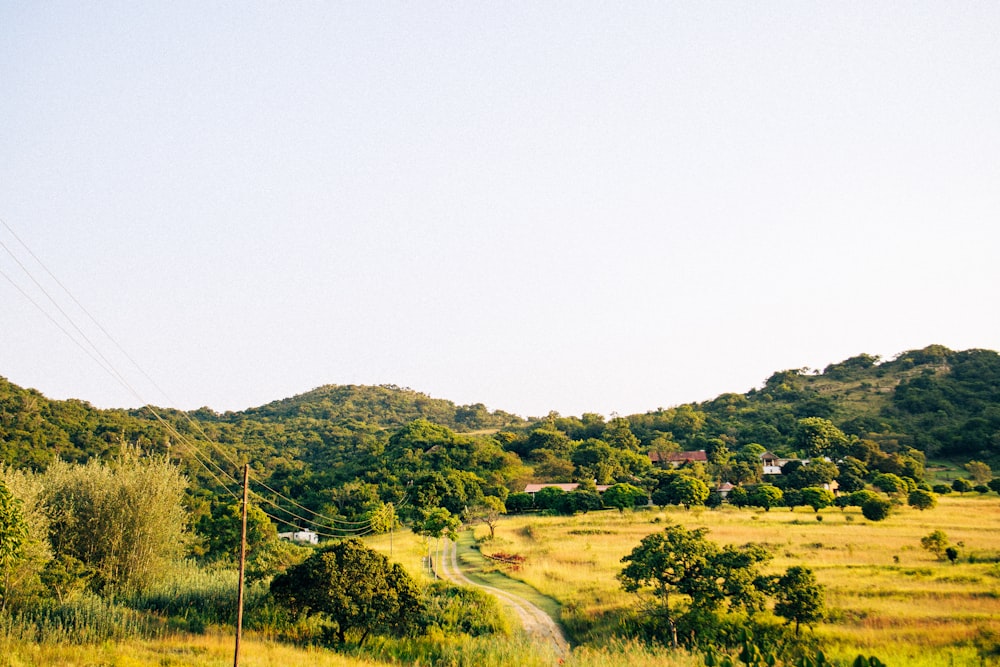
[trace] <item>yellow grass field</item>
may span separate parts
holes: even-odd
[[[1000,501],[994,496],[941,496],[937,508],[923,512],[902,506],[883,522],[867,522],[857,508],[823,510],[818,516],[809,508],[760,510],[725,508],[718,510],[641,510],[623,513],[605,511],[572,517],[514,516],[506,518],[497,529],[497,539],[481,548],[524,555],[527,562],[515,576],[562,603],[564,618],[597,615],[634,605],[632,596],[621,591],[615,576],[622,566],[621,559],[646,535],[673,521],[692,528],[703,526],[710,530],[709,538],[720,543],[757,542],[771,544],[775,556],[769,567],[777,573],[792,565],[809,565],[825,588],[829,619],[815,629],[841,657],[872,653],[910,664],[982,664],[976,646],[997,647],[1000,642],[1000,563]],[[958,563],[942,562],[920,547],[920,538],[939,528],[961,552]],[[994,562],[968,562],[970,557]],[[485,536],[485,528],[479,528],[476,537]]]

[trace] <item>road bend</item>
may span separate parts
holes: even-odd
[[[503,604],[512,610],[520,620],[527,635],[533,639],[552,646],[558,658],[565,658],[569,652],[569,645],[562,630],[552,617],[536,605],[521,596],[494,587],[478,584],[467,577],[461,570],[458,563],[457,546],[453,541],[445,539],[443,549],[439,547],[439,555],[436,572],[442,578],[460,585],[477,587],[493,595]]]

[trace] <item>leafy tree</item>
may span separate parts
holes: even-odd
[[[783,501],[784,505],[790,508],[790,511],[794,511],[795,507],[808,504],[805,501],[801,490],[792,488],[794,489],[786,489],[783,493]]]
[[[853,493],[848,496],[850,501],[849,506],[862,507],[867,502],[873,500],[879,500],[881,497],[875,492],[867,489],[863,489]]]
[[[822,619],[824,606],[824,594],[823,587],[819,584],[811,570],[802,566],[794,566],[787,569],[785,573],[777,580],[775,587],[776,602],[774,609],[775,613],[791,622],[795,622],[795,635],[799,634],[801,623],[811,624]]]
[[[973,460],[966,463],[964,467],[971,477],[973,481],[980,484],[984,484],[990,481],[993,477],[991,469],[989,465],[980,461]]]
[[[0,481],[14,499],[14,514],[19,514],[23,520],[26,532],[18,547],[0,538],[0,550],[8,553],[14,549],[19,554],[3,568],[0,578],[0,610],[28,600],[42,592],[38,575],[53,557],[48,537],[50,523],[43,500],[44,491],[40,474],[0,467]],[[8,505],[5,522],[14,518]]]
[[[729,493],[727,497],[728,502],[736,507],[741,508],[748,506],[750,503],[749,494],[746,489],[741,486],[735,486]]]
[[[920,539],[920,544],[922,548],[935,555],[937,559],[942,561],[946,559],[946,550],[950,545],[949,541],[945,533],[940,530],[935,530],[926,536]]]
[[[758,545],[732,546],[721,548],[706,538],[707,528],[688,529],[678,525],[670,525],[662,532],[646,536],[621,562],[628,564],[617,575],[625,591],[637,593],[650,590],[655,598],[650,609],[667,623],[676,646],[676,616],[671,598],[676,594],[687,596],[692,610],[702,612],[714,610],[726,602],[735,607],[759,609],[763,601],[762,581],[757,568],[770,557],[767,551]]]
[[[67,601],[84,590],[92,575],[92,571],[81,561],[69,555],[61,554],[47,563],[40,575],[41,583],[55,594],[57,600],[61,604]]]
[[[413,529],[416,534],[426,537],[435,539],[446,537],[454,541],[457,537],[461,521],[459,517],[452,515],[446,508],[434,508],[429,510],[422,511],[418,519],[414,522]]]
[[[811,457],[820,457],[827,456],[831,458],[836,458],[846,453],[849,443],[848,438],[830,420],[818,417],[806,417],[798,421],[796,444]]]
[[[275,600],[297,615],[317,615],[324,621],[334,624],[338,641],[345,644],[347,632],[360,631],[359,646],[374,632],[401,634],[416,626],[423,608],[419,592],[414,582],[399,564],[392,563],[383,555],[368,548],[360,540],[350,539],[317,551],[301,564],[274,578],[270,587]]]
[[[756,507],[760,507],[767,511],[771,508],[781,504],[783,496],[782,490],[772,484],[758,484],[748,495],[749,504]]]
[[[239,556],[242,527],[242,508],[238,502],[213,504],[209,514],[201,518],[196,526],[196,532],[204,538],[206,545],[205,556],[211,559],[228,559],[232,561]],[[250,559],[256,551],[270,542],[277,540],[277,530],[265,512],[256,505],[250,504],[247,509],[247,554]]]
[[[834,494],[830,491],[826,489],[817,487],[809,487],[801,490],[803,502],[814,509],[817,514],[820,510],[833,504],[834,498]]]
[[[644,503],[647,499],[646,492],[635,486],[625,483],[620,483],[612,486],[604,491],[602,499],[605,506],[618,508],[621,511]]]
[[[838,467],[831,462],[820,459],[816,459],[798,467],[787,478],[788,487],[803,489],[807,487],[819,487],[831,483],[839,474]]]
[[[581,488],[568,493],[562,494],[558,499],[556,505],[556,509],[560,514],[571,515],[577,512],[581,512],[586,513],[592,510],[599,510],[603,508],[603,502],[600,495],[595,491],[586,490]]]
[[[652,493],[652,501],[661,507],[669,504],[682,505],[689,510],[692,505],[704,505],[709,495],[709,488],[704,482],[696,478],[681,474],[671,476],[665,484]]]
[[[553,510],[558,511],[561,497],[567,494],[560,487],[544,487],[534,494],[534,506],[541,510]]]
[[[936,500],[933,494],[929,492],[919,489],[917,489],[909,493],[908,500],[908,505],[922,511],[929,509],[933,509],[936,505]]]
[[[875,476],[872,483],[875,487],[888,494],[894,494],[906,492],[908,488],[906,483],[903,479],[896,475],[891,473],[882,473]]]
[[[509,513],[518,514],[526,512],[534,507],[534,500],[530,494],[522,492],[517,493],[511,493],[507,498],[505,504],[506,508]]]
[[[996,493],[1000,493],[1000,478],[995,479],[991,480],[987,483],[988,488]]]
[[[494,496],[487,496],[478,504],[468,508],[464,515],[468,523],[483,523],[489,528],[490,534],[489,539],[493,540],[495,536],[495,529],[500,520],[501,516],[506,513],[506,508],[503,502],[498,498]]]
[[[881,498],[874,498],[864,502],[861,507],[863,516],[871,521],[880,521],[885,519],[889,516],[891,509],[891,503]]]
[[[620,416],[609,421],[606,426],[604,431],[603,438],[608,444],[615,448],[628,451],[638,451],[641,447],[641,442],[632,431],[628,419]]]
[[[967,479],[958,478],[953,481],[951,486],[953,490],[961,494],[973,490],[973,485]]]
[[[4,482],[0,480],[0,575],[3,579],[3,587],[0,591],[0,609],[6,609],[10,576],[18,562],[21,558],[29,535],[28,526],[23,514],[21,501],[12,494]]]

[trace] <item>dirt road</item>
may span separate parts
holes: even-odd
[[[550,616],[534,604],[519,596],[494,587],[477,584],[463,574],[458,564],[456,544],[450,540],[443,540],[444,546],[439,555],[436,570],[439,576],[460,585],[477,587],[490,593],[517,615],[529,637],[550,645],[554,648],[557,657],[564,658],[569,652],[569,645],[561,629]]]

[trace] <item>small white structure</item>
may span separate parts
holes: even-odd
[[[282,540],[296,542],[311,544],[319,544],[319,537],[317,533],[309,530],[296,530],[298,531],[278,533],[278,538]]]

